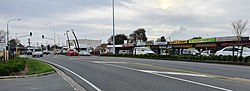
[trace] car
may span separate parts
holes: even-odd
[[[99,55],[100,53],[101,52],[97,50],[93,50],[89,52],[91,55]]]
[[[133,51],[133,54],[139,55],[142,54],[155,54],[155,52],[153,52],[150,48],[146,47],[135,47]]]
[[[61,50],[61,54],[64,54],[65,55],[68,49],[68,47],[63,47]]]
[[[43,54],[47,54],[46,55],[50,54],[50,51],[46,50],[43,50]]]
[[[43,54],[42,49],[34,49],[32,53],[32,57],[43,57]]]
[[[32,55],[32,50],[28,50],[26,54],[28,55]]]
[[[69,48],[66,53],[66,56],[78,56],[78,51],[77,53],[76,49]]]
[[[200,52],[198,50],[194,49],[183,49],[182,54],[185,55],[200,55]]]
[[[84,50],[82,51],[80,51],[79,54],[81,56],[90,56],[90,53]]]
[[[226,47],[216,52],[215,55],[220,56],[226,56],[230,55],[233,56],[233,52],[234,50],[234,55],[235,55],[240,54],[241,50],[240,51],[241,47],[238,48],[237,46],[233,47],[234,46],[229,46],[227,47]],[[250,49],[247,47],[243,47],[242,56],[243,57],[249,57],[250,55]],[[239,56],[241,55],[237,55]]]
[[[205,50],[201,52],[201,55],[204,56],[208,56],[215,55],[216,51],[210,50]]]
[[[132,54],[132,51],[130,50],[119,50],[119,54]]]

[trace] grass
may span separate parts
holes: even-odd
[[[45,63],[32,59],[30,59],[26,58],[26,59],[28,70],[27,74],[26,72],[27,75],[38,74],[49,72],[55,71],[52,67]]]
[[[37,60],[26,58],[22,58],[19,57],[12,59],[7,62],[8,63],[0,62],[0,76],[7,76],[20,74],[25,75],[29,75],[45,73],[55,71],[52,67],[47,64]]]

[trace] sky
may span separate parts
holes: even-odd
[[[171,40],[185,40],[199,36],[204,38],[213,37],[233,36],[232,30],[233,30],[231,23],[234,21],[241,19],[245,21],[250,19],[250,13],[248,12],[250,8],[250,0],[115,0],[115,34],[123,34],[128,35],[139,28],[145,28],[148,40],[155,40],[161,36],[170,37]],[[108,39],[112,34],[112,0],[0,0],[0,30],[6,31],[7,21],[11,19],[21,19],[21,21],[11,21],[9,24],[10,39],[15,38],[16,34],[17,36],[28,35],[30,31],[34,34],[31,38],[32,45],[41,44],[53,44],[53,40],[42,39],[41,35],[50,38],[54,38],[53,27],[55,27],[56,37],[56,44],[65,45],[66,37],[64,34],[67,30],[73,29],[79,39],[87,39],[102,40],[103,43],[106,43]],[[22,44],[27,45],[28,39],[30,37],[19,38]],[[244,36],[250,36],[250,31],[248,26],[248,30],[244,34]],[[75,39],[70,31],[69,35],[70,39]]]

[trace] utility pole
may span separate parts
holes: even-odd
[[[68,46],[70,49],[70,44],[69,41],[70,43],[68,33],[70,31],[67,31],[66,34],[68,41]]]
[[[74,35],[76,43],[75,43],[77,46],[77,51],[80,52],[80,50],[78,40],[74,32],[75,29],[72,29],[68,31],[72,31],[73,36]]]
[[[113,22],[113,54],[115,54],[115,21],[114,20],[115,16],[114,12],[115,14],[114,10],[115,12],[114,7],[114,0],[112,0],[112,8]]]

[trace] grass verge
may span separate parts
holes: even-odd
[[[30,59],[26,58],[26,59],[28,70],[27,74],[26,72],[27,75],[38,74],[50,72],[55,71],[52,67],[45,63],[32,59]]]
[[[26,58],[22,58],[18,57],[13,59],[12,59],[5,63],[1,62],[0,63],[0,76],[4,76],[17,75],[29,75],[45,73],[55,71],[52,67],[45,63],[41,62],[37,60]]]

